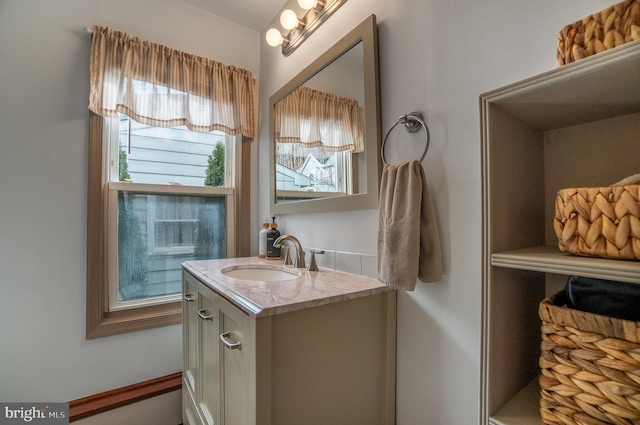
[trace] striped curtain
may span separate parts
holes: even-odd
[[[118,112],[123,113],[143,124],[159,127],[185,126],[193,131],[206,132],[217,130],[233,135],[240,134],[248,138],[254,138],[255,127],[254,122],[253,81],[251,71],[221,64],[212,60],[192,55],[128,36],[127,34],[98,26],[93,26],[90,81],[91,87],[89,109],[96,114],[107,117],[117,117]]]
[[[296,143],[308,148],[315,147],[322,147],[329,152],[349,151],[355,153],[364,152],[364,138],[358,102],[354,99],[340,96],[301,86],[275,105],[275,138],[278,143]]]

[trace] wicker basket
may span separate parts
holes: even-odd
[[[640,260],[640,184],[589,188],[573,188],[563,189],[558,192],[555,206],[554,229],[559,242],[560,250],[574,254],[615,259]]]
[[[542,323],[542,337],[540,362],[541,374],[539,380],[541,392],[540,409],[543,424],[566,424],[587,425],[606,424],[629,425],[640,424],[640,322],[621,320],[562,307],[567,302],[563,291],[540,302],[539,312]]]
[[[566,26],[558,33],[557,52],[558,65],[561,66],[626,43],[640,39],[640,0],[626,0],[585,18],[572,24]]]

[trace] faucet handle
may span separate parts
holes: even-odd
[[[315,254],[323,254],[326,252],[323,250],[314,251],[316,250],[310,250],[311,255],[309,267],[308,266],[308,271],[318,271],[318,267],[315,258]]]

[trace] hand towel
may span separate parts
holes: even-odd
[[[434,282],[442,279],[442,261],[438,229],[434,210],[423,167],[419,161],[413,160],[409,162],[397,165],[386,164],[382,174],[379,203],[378,252],[378,280],[395,289],[414,291],[418,279],[424,282]]]

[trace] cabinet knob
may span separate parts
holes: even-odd
[[[195,299],[195,297],[193,293],[188,293],[190,294],[185,294],[183,298],[185,302],[193,302]]]
[[[198,316],[203,320],[211,320],[213,319],[213,315],[210,315],[206,314],[206,309],[202,309],[197,312]]]
[[[228,340],[230,333],[227,331],[221,334],[220,335],[220,339],[224,346],[229,349],[241,349],[241,343],[239,342],[232,342]]]

